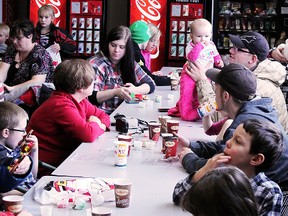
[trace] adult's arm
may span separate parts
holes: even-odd
[[[71,53],[75,52],[76,48],[76,40],[75,42],[71,34],[65,30],[61,28],[58,28],[55,33],[56,35],[56,44],[57,42],[60,46],[60,51],[68,54]]]
[[[288,59],[286,59],[284,55],[282,53],[283,49],[284,51],[284,46],[280,47],[282,46],[278,46],[277,48],[273,49],[269,52],[269,56],[270,56],[274,59],[281,62],[287,63]]]
[[[137,86],[135,92],[135,93],[144,94],[149,94],[153,92],[154,92],[155,88],[155,83],[151,77],[138,65],[140,64],[135,63],[135,67],[136,85]]]

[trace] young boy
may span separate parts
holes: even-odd
[[[9,38],[9,34],[10,30],[9,26],[4,23],[0,23],[0,57],[4,57],[2,56],[4,55],[6,51],[8,46],[7,45],[6,43],[5,43],[8,38]]]
[[[207,172],[225,164],[235,166],[242,170],[249,178],[258,206],[259,215],[280,215],[282,204],[282,194],[281,190],[277,184],[269,179],[263,172],[270,168],[276,161],[279,157],[282,151],[283,145],[282,138],[283,140],[282,134],[272,123],[252,119],[246,121],[238,126],[235,131],[232,138],[226,142],[226,146],[223,153],[218,154],[208,160],[204,167],[203,167],[193,174],[190,175],[176,184],[173,195],[173,202],[176,204],[180,204],[180,202],[185,193],[193,186],[193,184],[203,177]]]
[[[62,163],[82,142],[93,142],[110,127],[110,117],[103,111],[92,105],[86,98],[92,94],[95,76],[94,70],[88,62],[82,59],[72,59],[61,62],[56,68],[54,74],[54,84],[56,89],[48,99],[34,112],[28,125],[28,130],[34,129],[34,134],[39,138],[39,156],[40,160],[56,167]],[[43,169],[39,169],[39,176],[51,173]]]
[[[11,172],[8,167],[10,167],[18,161],[21,155],[20,152],[21,150],[19,144],[23,137],[26,133],[25,129],[27,124],[28,116],[26,112],[21,108],[15,104],[8,102],[0,102],[0,132],[1,130],[0,139],[0,166],[1,164],[0,173],[0,192],[4,193],[9,191],[21,184],[24,188],[29,189],[35,182],[36,177],[38,168],[38,141],[36,136],[32,135],[26,136],[25,141],[34,145],[31,152],[29,156],[25,156],[21,162],[16,170]]]

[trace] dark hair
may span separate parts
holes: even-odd
[[[240,169],[230,166],[225,166],[216,168],[208,172],[187,191],[182,201],[182,208],[196,216],[200,215],[203,216],[221,216],[225,215],[234,216],[256,216],[258,215],[256,202],[252,188],[248,178]]]
[[[135,63],[134,52],[133,43],[131,37],[131,33],[128,27],[124,26],[119,26],[112,29],[111,29],[106,38],[104,46],[102,51],[108,59],[110,55],[109,50],[109,44],[110,42],[122,39],[126,41],[126,48],[124,57],[120,60],[120,65],[121,77],[124,83],[130,82],[131,83],[135,85],[136,84],[135,71]]]
[[[244,122],[243,126],[244,130],[252,136],[250,150],[249,154],[256,154],[260,153],[264,155],[265,158],[263,163],[257,166],[256,167],[256,173],[262,172],[272,167],[273,164],[277,161],[280,156],[282,152],[283,146],[283,137],[282,133],[275,125],[270,122],[261,120],[253,119],[249,119]]]
[[[95,77],[95,73],[91,65],[86,61],[82,59],[69,59],[71,60],[66,60],[62,62],[55,68],[53,82],[57,91],[58,90],[68,93],[73,94],[78,90],[82,88],[85,89],[89,87],[93,81]]]
[[[10,32],[10,38],[18,38],[23,34],[27,39],[28,37],[28,36],[32,35],[32,42],[35,42],[36,36],[35,29],[33,24],[30,20],[26,19],[22,19],[15,21],[12,26]]]
[[[28,121],[28,114],[25,112],[26,111],[17,105],[11,102],[6,102],[6,101],[4,102],[0,102],[0,130],[2,130],[6,128],[13,128],[17,126],[22,119],[27,119]]]

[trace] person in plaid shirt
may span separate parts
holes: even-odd
[[[94,56],[87,60],[94,69],[96,74],[93,94],[89,98],[90,102],[97,105],[100,109],[104,110],[107,114],[111,114],[123,101],[132,101],[131,93],[138,94],[151,94],[155,89],[155,84],[151,77],[144,72],[134,59],[134,53],[130,29],[124,26],[119,26],[112,29],[108,34],[103,49]]]
[[[281,154],[283,147],[283,134],[273,124],[267,121],[262,121],[254,119],[249,119],[237,127],[231,139],[226,142],[226,146],[223,153],[218,154],[209,159],[205,165],[195,173],[191,174],[186,178],[178,182],[174,188],[173,197],[173,202],[176,204],[180,204],[182,199],[189,190],[208,172],[220,166],[227,165],[235,166],[242,170],[249,178],[258,206],[258,211],[259,215],[278,215],[280,216],[282,204],[282,192],[279,186],[265,175],[264,172],[272,166],[278,159]]]

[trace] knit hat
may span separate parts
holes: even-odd
[[[138,44],[141,44],[146,42],[151,38],[151,34],[148,25],[143,21],[139,21],[141,20],[134,22],[129,28],[131,32],[132,40]]]
[[[249,50],[250,52],[251,53],[256,55],[260,61],[262,61],[266,59],[269,53],[269,46],[267,41],[264,36],[256,32],[250,31],[251,32],[247,32],[240,36],[237,36],[229,34],[229,37],[232,43],[238,48],[245,48]]]
[[[223,67],[221,70],[213,68],[206,71],[206,76],[210,79],[216,83],[217,83],[226,91],[234,97],[241,100],[245,101],[249,101],[256,97],[256,90],[257,86],[256,77],[249,69],[242,65],[240,64],[232,63],[227,66]]]

